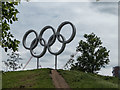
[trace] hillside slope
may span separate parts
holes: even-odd
[[[49,74],[50,74],[50,69],[37,69],[39,70],[34,70],[20,71],[8,72],[3,74],[2,77],[2,88],[54,88],[54,85],[52,84],[52,80]]]
[[[74,71],[62,70],[57,71],[61,74],[71,88],[118,88],[118,78],[109,76],[103,76],[95,74],[81,72],[79,71]]]
[[[39,70],[35,70],[19,71],[11,72],[7,72],[3,74],[2,75],[2,87],[5,88],[55,88],[53,84],[52,77],[51,79],[50,73],[51,75],[51,70],[49,69],[37,69]],[[107,76],[103,76],[94,74],[86,73],[78,71],[59,70],[58,71],[63,77],[68,84],[71,88],[118,88],[118,78],[114,77]]]

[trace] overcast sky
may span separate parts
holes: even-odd
[[[99,74],[106,75],[112,75],[112,67],[117,66],[118,64],[118,3],[112,2],[62,2],[43,2],[23,2],[21,3],[20,3],[18,7],[17,7],[20,13],[18,14],[18,18],[19,20],[12,25],[11,26],[11,31],[15,37],[16,38],[21,41],[25,32],[31,29],[33,29],[39,34],[40,31],[44,26],[49,25],[53,26],[55,29],[64,21],[68,21],[72,22],[75,26],[77,31],[76,35],[73,41],[68,44],[67,45],[64,51],[61,55],[58,56],[58,68],[63,68],[63,67],[70,57],[70,55],[75,53],[75,50],[78,45],[79,40],[84,40],[83,36],[85,33],[89,34],[93,32],[99,37],[100,37],[102,41],[104,46],[109,50],[110,50],[110,63],[104,68],[99,71]],[[48,52],[41,58],[40,59],[40,65],[44,68],[54,68],[54,55],[52,55]],[[30,51],[25,49],[22,44],[22,41],[19,46],[19,52],[21,56],[23,59],[22,63],[25,65],[25,64],[31,56]],[[62,31],[63,37],[64,35],[66,39],[70,37],[71,33],[71,28],[67,25]],[[36,67],[36,58],[32,58],[32,59],[28,65],[27,65],[26,69],[35,69]],[[60,47],[62,45],[58,42],[52,46],[53,51],[57,51]],[[29,45],[31,41],[35,38],[34,34],[32,34],[28,37],[27,41],[28,45]],[[51,35],[52,34],[49,29],[49,31],[45,32],[44,37],[44,38],[48,39]],[[6,60],[7,58],[6,54],[3,49],[2,52],[2,60]],[[40,53],[42,49],[43,48],[39,45],[36,50],[37,53]]]

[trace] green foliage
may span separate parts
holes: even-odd
[[[79,71],[73,70],[67,71],[69,70],[59,70],[59,72],[63,77],[68,84],[71,88],[81,88],[83,90],[82,88],[87,88],[87,90],[107,90],[104,88],[114,88],[116,89],[109,89],[112,90],[117,90],[116,88],[118,88],[118,83],[119,79],[115,77],[109,76],[104,76],[90,73],[86,73]],[[98,89],[95,89],[96,88]],[[100,88],[102,89],[99,89]]]
[[[50,69],[38,69],[36,70],[31,70],[21,71],[17,71],[7,72],[2,74],[2,85],[3,89],[6,88],[54,88],[54,86],[51,78],[49,74],[50,74]]]
[[[94,73],[99,70],[103,67],[105,67],[105,65],[109,63],[109,52],[111,51],[107,51],[106,47],[104,47],[103,48],[102,43],[99,37],[98,37],[93,33],[89,34],[90,35],[86,34],[85,33],[84,38],[86,38],[86,41],[81,40],[79,43],[79,45],[78,45],[76,50],[77,52],[81,52],[81,54],[77,59],[77,63],[73,64],[72,65],[71,69],[80,70],[86,72]]]
[[[21,60],[23,59],[19,57],[21,56],[17,53],[13,52],[12,52],[12,54],[6,54],[10,57],[6,60],[8,61],[3,61],[6,67],[8,67],[8,68],[13,70],[13,71],[18,69],[22,67],[22,64],[19,63],[20,59]]]
[[[13,22],[18,21],[18,18],[16,17],[19,12],[15,7],[17,5],[18,5],[19,2],[2,2],[2,10],[1,8],[2,12],[2,17],[1,15],[2,18],[1,19],[0,26],[2,27],[2,31],[0,33],[2,33],[2,35],[0,35],[0,44],[2,47],[2,49],[3,47],[6,53],[8,49],[10,49],[14,51],[17,51],[18,49],[18,45],[20,42],[20,41],[13,38],[15,37],[11,34],[10,29],[10,24],[13,24]]]

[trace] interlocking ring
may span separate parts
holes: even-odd
[[[74,25],[70,22],[68,21],[64,21],[66,22],[61,23],[58,28],[56,32],[55,29],[51,26],[46,26],[41,30],[39,36],[36,31],[32,30],[27,31],[24,36],[23,39],[23,45],[26,49],[30,50],[31,55],[37,58],[38,58],[42,57],[46,52],[48,48],[48,50],[49,52],[54,55],[58,55],[62,53],[64,50],[66,46],[66,44],[70,43],[74,38],[76,34],[76,29]],[[60,32],[64,25],[65,27],[66,24],[70,24],[72,28],[72,34],[71,36],[67,41],[61,33],[60,35]],[[62,43],[62,46],[60,50],[56,52],[53,52],[51,49],[51,47],[55,42],[57,38],[59,42]],[[36,38],[31,42],[30,47],[27,47],[26,44],[26,39],[29,34],[33,32],[36,36]],[[49,29],[51,29],[53,33],[48,40],[48,41],[47,43],[43,37],[42,37],[45,31]],[[35,55],[33,52],[33,51],[37,46],[39,41],[40,45],[44,47],[42,52],[38,55]],[[61,40],[60,38],[61,36]]]

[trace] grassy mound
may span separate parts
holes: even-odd
[[[50,69],[40,69],[36,70],[32,70],[22,71],[7,72],[2,75],[2,88],[54,88],[54,85],[52,84],[52,80],[50,76]]]
[[[118,88],[118,78],[114,77],[106,76],[97,75],[97,74],[86,73],[78,71],[74,71],[62,70],[57,71],[62,75],[71,88]]]
[[[50,69],[38,69],[36,70],[19,71],[17,71],[7,72],[2,74],[2,87],[5,88],[55,88],[53,84],[52,79],[50,76]],[[59,70],[58,71],[63,77],[71,88],[118,88],[118,78],[114,77],[106,76],[97,75],[97,74],[86,73],[78,71]]]

